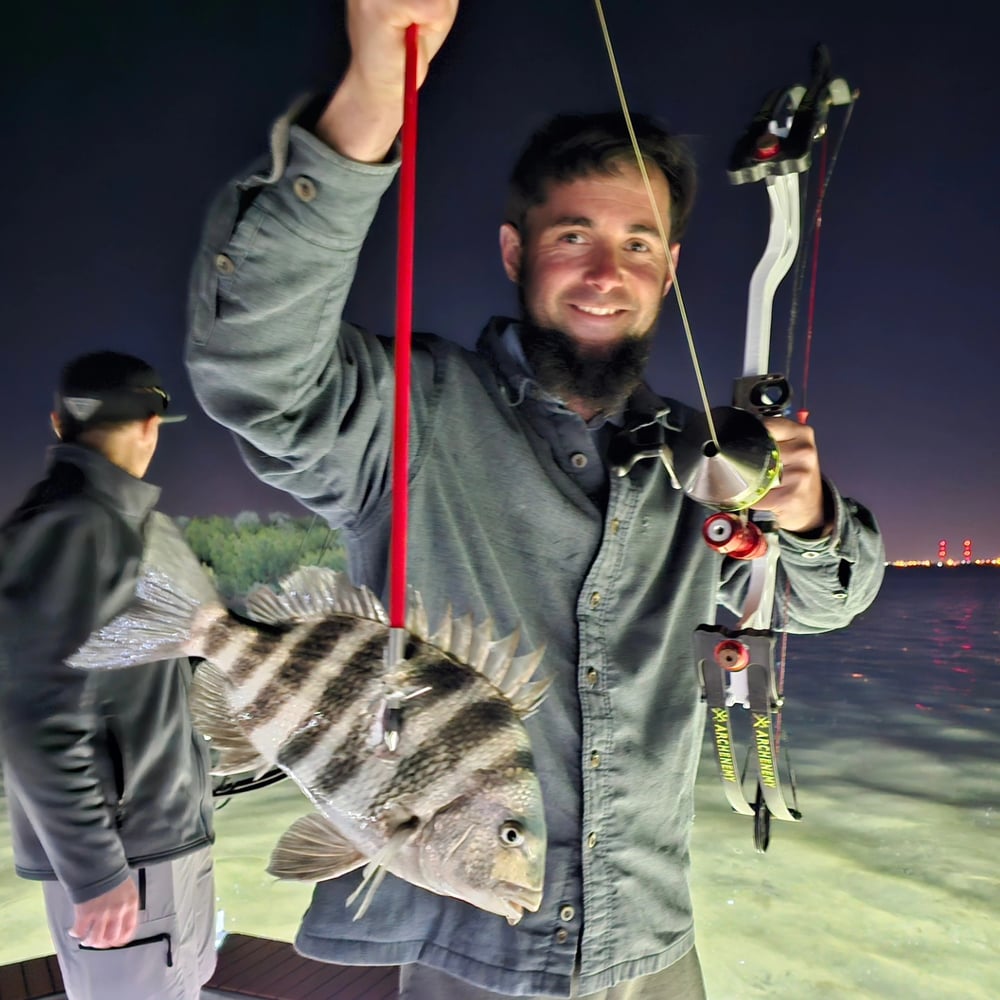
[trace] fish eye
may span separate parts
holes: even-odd
[[[511,847],[517,847],[524,843],[524,835],[523,830],[520,824],[512,821],[506,821],[500,828],[499,834],[501,842],[506,846]]]

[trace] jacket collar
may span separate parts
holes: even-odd
[[[129,520],[141,523],[155,506],[160,496],[160,488],[135,477],[106,458],[99,452],[83,446],[72,444],[58,444],[49,450],[49,469],[62,462],[75,466],[84,474],[88,487],[88,491]]]

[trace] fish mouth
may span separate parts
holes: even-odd
[[[519,922],[523,916],[525,910],[535,912],[539,909],[542,898],[542,890],[509,883],[503,883],[498,888],[498,894],[503,904],[504,914],[509,924],[513,925]]]

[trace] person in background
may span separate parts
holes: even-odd
[[[609,450],[643,427],[670,443],[693,411],[655,392],[642,380],[660,307],[672,284],[668,255],[676,262],[693,195],[694,169],[685,146],[650,119],[636,116],[638,137],[669,240],[662,242],[621,115],[560,115],[533,137],[515,167],[500,242],[501,263],[518,290],[522,315],[490,319],[474,351],[431,335],[414,337],[410,433],[408,582],[422,594],[432,626],[448,609],[495,621],[498,636],[520,628],[524,649],[545,647],[542,672],[553,681],[540,710],[527,721],[546,807],[547,867],[541,908],[515,924],[388,876],[358,921],[346,903],[359,874],[319,882],[295,943],[306,956],[346,964],[401,964],[401,996],[410,1000],[490,1000],[499,997],[591,997],[603,1000],[700,1000],[705,992],[695,946],[689,878],[694,785],[706,721],[691,639],[697,624],[714,621],[717,605],[739,608],[750,568],[712,551],[701,538],[706,509],[673,487],[659,460],[635,462],[626,476],[609,474]],[[390,542],[393,344],[342,318],[362,242],[398,167],[406,25],[418,23],[422,79],[456,17],[457,0],[349,0],[350,63],[333,96],[294,111],[274,129],[272,155],[229,185],[211,209],[193,272],[187,361],[196,393],[208,414],[235,433],[244,459],[258,478],[290,493],[342,532],[354,581],[386,596]],[[779,593],[789,584],[788,629],[806,633],[844,627],[874,599],[883,573],[882,542],[871,514],[822,477],[812,428],[776,417],[766,423],[782,454],[783,480],[761,502],[777,518],[782,554]],[[459,276],[441,294],[456,295]]]
[[[161,424],[184,418],[167,414],[169,398],[154,368],[130,355],[103,350],[76,358],[63,369],[50,422],[60,442],[49,451],[47,472],[0,527],[0,744],[16,871],[22,877],[41,881],[50,931],[69,999],[79,1000],[194,1000],[214,970],[213,820],[207,744],[193,729],[187,699],[193,668],[187,658],[103,673],[69,668],[63,660],[133,600],[145,523],[161,492],[143,479],[156,450]]]

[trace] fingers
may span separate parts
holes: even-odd
[[[822,481],[814,431],[811,427],[783,418],[765,418],[764,423],[779,449],[782,466],[780,485],[773,487],[755,508],[773,512],[779,526],[789,531],[801,533],[817,531],[825,526],[825,517]]]
[[[123,946],[133,939],[138,923],[138,895],[132,879],[127,879],[121,885],[94,899],[74,906],[75,920],[68,936],[80,941],[83,946],[93,948],[110,948]]]
[[[422,85],[430,63],[442,45],[455,19],[459,0],[350,0],[347,24],[351,50],[351,57],[346,73],[315,127],[316,135],[345,157],[364,162],[380,162],[390,149],[402,122],[406,27],[415,23],[418,27],[417,83]]]
[[[351,44],[353,68],[373,86],[390,82],[395,89],[402,83],[403,50],[405,30],[412,24],[417,24],[420,55],[417,81],[423,82],[430,62],[438,52],[453,24],[457,14],[458,0],[353,0],[348,9],[348,31]]]

